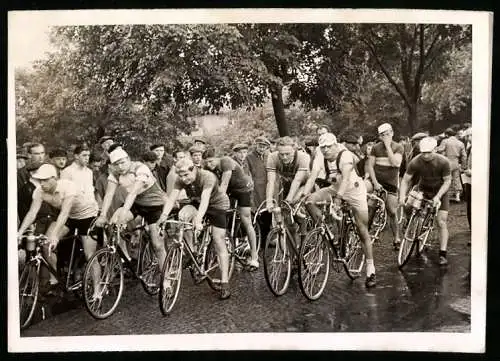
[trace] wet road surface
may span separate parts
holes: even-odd
[[[163,318],[159,309],[157,296],[148,296],[137,281],[131,280],[127,281],[122,299],[115,313],[107,319],[98,321],[91,317],[80,302],[60,302],[51,306],[46,319],[35,323],[29,328],[21,333],[21,337],[46,336],[107,335],[183,333],[262,332],[390,332],[421,331],[470,332],[470,284],[465,276],[469,270],[470,248],[466,245],[470,238],[464,204],[452,204],[449,216],[450,239],[448,253],[448,266],[443,268],[438,265],[438,253],[439,247],[436,230],[427,253],[420,258],[413,257],[401,272],[397,268],[396,253],[392,248],[392,241],[387,232],[374,248],[377,283],[375,288],[367,290],[364,285],[364,276],[352,282],[343,271],[337,273],[331,269],[327,286],[321,298],[313,302],[309,301],[301,294],[296,274],[292,279],[287,294],[276,298],[268,289],[264,278],[262,265],[256,273],[235,272],[231,281],[232,297],[222,302],[206,283],[195,286],[188,271],[184,271],[181,288],[177,302],[171,314]]]

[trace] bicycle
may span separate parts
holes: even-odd
[[[42,234],[35,235],[32,231],[26,232],[21,238],[21,243],[18,248],[26,250],[26,262],[24,265],[19,278],[19,302],[20,326],[21,330],[26,329],[31,323],[37,304],[39,297],[40,275],[40,271],[42,263],[48,269],[51,274],[57,278],[59,284],[64,284],[63,289],[64,293],[77,292],[82,288],[82,280],[74,276],[80,265],[82,259],[85,259],[79,235],[76,229],[74,234],[61,239],[59,243],[72,240],[71,254],[67,268],[67,273],[63,262],[58,260],[58,265],[57,269],[53,268],[43,254],[42,249],[49,242],[46,236]]]
[[[250,245],[248,237],[242,225],[240,216],[238,210],[238,201],[234,199],[234,205],[227,211],[228,219],[230,227],[227,231],[227,237],[230,237],[233,241],[234,245],[233,254],[236,260],[244,267],[248,267],[248,258],[250,254]],[[254,213],[251,218],[253,227],[256,235],[256,242],[257,254],[260,250],[261,236],[260,226],[257,218],[259,213]]]
[[[266,282],[272,293],[276,296],[280,296],[287,292],[292,272],[292,259],[299,260],[300,243],[298,245],[293,236],[289,225],[293,225],[297,216],[301,217],[306,224],[306,231],[311,225],[307,218],[307,212],[303,210],[304,198],[294,207],[282,199],[279,206],[274,207],[272,211],[275,222],[275,226],[271,229],[266,239],[263,253],[264,273]]]
[[[330,252],[333,256],[332,265],[336,272],[340,272],[340,263],[350,279],[355,280],[360,276],[365,260],[365,256],[352,210],[346,202],[342,201],[339,214],[335,211],[333,201],[330,196],[330,201],[324,201],[316,202],[317,205],[322,207],[322,216],[316,227],[307,234],[302,244],[300,251],[299,276],[299,287],[306,298],[312,301],[319,299],[325,288],[328,279],[330,266]],[[318,275],[323,268],[324,272],[322,279],[318,279]],[[333,226],[338,226],[338,232],[334,232]],[[317,290],[313,290],[317,284]]]
[[[404,230],[404,235],[402,238],[398,254],[398,266],[401,270],[407,264],[415,247],[417,255],[422,254],[426,247],[428,238],[434,227],[435,216],[439,207],[435,207],[432,200],[424,199],[422,192],[411,191],[408,197],[407,204],[398,208],[398,221],[401,225],[401,230]]]
[[[387,212],[385,202],[387,198],[387,192],[383,187],[378,190],[367,194],[368,199],[368,203],[375,204],[375,210],[370,219],[369,224],[369,232],[371,237],[371,241],[372,245],[375,241],[378,241],[381,233],[384,229],[386,225],[387,221]]]
[[[168,241],[167,254],[161,276],[159,298],[159,304],[161,312],[165,316],[170,313],[174,306],[177,299],[180,288],[182,277],[183,263],[183,257],[185,251],[191,262],[187,265],[195,284],[199,284],[206,280],[211,288],[217,291],[221,289],[218,258],[215,249],[211,234],[211,226],[205,220],[203,230],[199,232],[195,232],[194,241],[195,250],[191,248],[184,238],[185,232],[194,228],[192,223],[170,219],[166,221],[163,227],[168,235]],[[234,246],[231,238],[226,237],[226,246],[228,247],[229,259],[229,267],[228,282],[231,278],[234,267]],[[168,287],[164,286],[168,280]],[[168,232],[167,226],[172,231]]]
[[[83,286],[85,305],[89,313],[96,319],[105,319],[112,315],[116,309],[118,305],[122,295],[124,287],[124,265],[134,277],[140,281],[145,291],[150,295],[154,295],[158,293],[159,289],[159,279],[160,275],[158,261],[148,237],[144,237],[145,224],[143,219],[141,226],[134,229],[132,231],[139,229],[144,234],[140,238],[140,252],[137,264],[133,264],[132,260],[128,260],[119,244],[124,234],[128,234],[125,230],[126,225],[106,225],[103,230],[107,240],[103,248],[99,249],[90,259],[85,269]],[[95,269],[99,269],[100,277],[99,284],[95,286],[92,273]],[[94,297],[96,287],[98,287],[98,297]],[[94,239],[95,232],[89,232]]]

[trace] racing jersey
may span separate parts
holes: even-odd
[[[387,150],[383,142],[379,142],[374,145],[371,151],[370,156],[375,157],[375,163],[374,168],[375,174],[377,181],[383,184],[388,184],[397,187],[399,180],[399,166],[393,166],[390,162],[388,157]],[[394,154],[399,154],[403,157],[404,153],[404,149],[402,145],[391,140],[391,148]]]
[[[195,179],[191,184],[187,185],[182,182],[178,176],[176,179],[173,188],[179,190],[185,190],[187,196],[193,203],[200,203],[202,191],[206,188],[211,187],[211,191],[209,203],[209,207],[222,210],[228,209],[230,204],[228,196],[219,190],[217,177],[211,172],[204,169],[198,169]]]
[[[77,219],[75,220],[85,219],[97,216],[98,210],[98,205],[93,194],[89,195],[83,191],[80,187],[70,180],[64,179],[58,179],[54,193],[47,193],[39,186],[33,191],[33,200],[40,200],[46,202],[55,208],[60,210],[64,200],[69,197],[73,197],[73,203],[68,216],[71,219]]]
[[[444,177],[451,176],[451,170],[450,163],[445,156],[435,153],[433,159],[429,161],[424,160],[421,154],[414,158],[408,165],[406,173],[412,177],[416,176],[419,180],[418,186],[424,193],[431,194],[436,194],[444,182]]]
[[[243,169],[239,163],[233,159],[227,156],[225,156],[220,159],[220,166],[216,167],[212,172],[216,175],[220,182],[223,172],[229,171],[233,171],[228,185],[227,192],[229,193],[236,192],[240,193],[249,192],[252,190],[252,182],[250,177],[246,176]]]
[[[127,194],[131,191],[134,185],[137,180],[143,181],[146,185],[146,187],[141,193],[136,196],[134,203],[141,206],[159,206],[164,204],[167,195],[162,190],[158,184],[156,179],[150,169],[144,164],[140,162],[131,162],[131,165],[128,171],[124,174],[116,175],[111,171],[108,177],[108,182],[112,182],[124,188]]]

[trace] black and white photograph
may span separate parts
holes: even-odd
[[[492,13],[465,11],[293,9],[14,11],[8,14],[9,103],[8,136],[8,343],[10,352],[173,350],[367,350],[485,352],[486,288],[492,35]]]

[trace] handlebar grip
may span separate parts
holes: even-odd
[[[332,217],[336,220],[340,221],[342,218],[342,213],[337,213],[335,209],[336,208],[333,202],[332,202],[330,206],[330,213]]]

